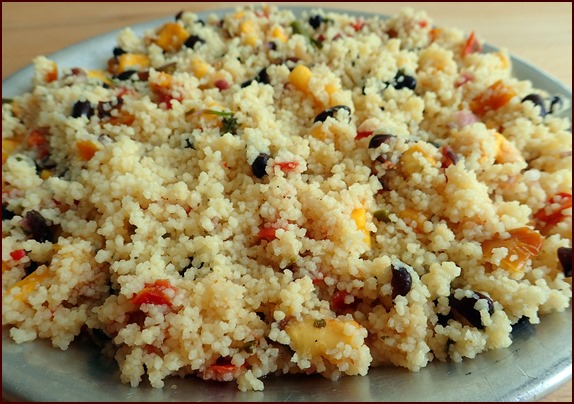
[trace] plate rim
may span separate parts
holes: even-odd
[[[532,401],[540,399],[560,387],[572,378],[572,350],[571,345],[572,339],[570,334],[570,357],[563,359],[566,363],[560,371],[554,372],[549,383],[537,386],[527,391],[521,391],[522,384],[514,389],[519,391],[515,394],[508,393],[503,399],[508,399],[520,401]],[[139,35],[146,30],[157,26],[162,23],[173,20],[173,16],[166,16],[129,25],[91,37],[45,55],[48,59],[58,59],[89,45],[111,37],[116,38],[123,29],[130,27]],[[41,399],[41,394],[26,394],[14,388],[14,383],[10,383],[10,369],[5,369],[4,354],[5,343],[22,346],[29,344],[44,344],[49,341],[41,339],[18,345],[10,339],[6,339],[5,335],[10,326],[2,325],[3,334],[2,343],[3,356],[2,367],[2,392],[3,398],[12,401],[26,401],[30,399]],[[572,93],[571,88],[549,73],[508,51],[513,67],[512,75],[516,77],[515,69],[517,68],[530,74],[540,75],[540,79],[550,82],[556,89],[555,93],[559,93],[569,99],[571,105]],[[316,9],[322,9],[328,12],[342,13],[353,16],[378,17],[382,19],[391,17],[385,14],[356,10],[347,10],[334,7],[277,5],[278,10],[290,10],[296,15]],[[12,73],[2,80],[2,86],[3,98],[5,88],[12,88],[14,81],[30,81],[33,73],[33,64],[31,63]],[[212,15],[222,15],[236,10],[236,6],[199,11],[190,11],[203,18]],[[552,313],[551,316],[567,317],[570,321],[570,332],[572,328],[572,304],[570,299],[570,306],[566,311],[559,313]],[[503,49],[485,42],[484,51],[497,51]],[[531,79],[518,78],[521,80],[531,80],[535,88],[540,87]],[[570,123],[572,120],[572,112],[570,104],[569,113]],[[544,324],[544,318],[549,315],[543,315],[539,326]],[[465,358],[464,362],[474,361],[477,359],[469,359]],[[377,368],[371,368],[368,373],[370,374]],[[483,357],[489,352],[478,354]],[[168,385],[162,389],[169,390]],[[511,349],[514,345],[509,347],[504,349]],[[57,347],[51,349],[58,351]],[[349,379],[353,377],[344,376]],[[121,383],[118,378],[117,383]],[[38,393],[37,389],[33,392]]]

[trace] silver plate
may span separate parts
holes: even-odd
[[[436,401],[537,401],[572,378],[572,307],[564,312],[541,316],[541,325],[518,324],[512,334],[514,342],[509,348],[490,351],[459,363],[447,362],[433,362],[416,374],[400,368],[374,368],[364,377],[345,377],[335,382],[316,376],[304,376],[294,375],[265,378],[265,392],[239,392],[235,383],[206,382],[193,377],[166,379],[164,389],[152,389],[146,381],[135,389],[120,383],[118,365],[111,359],[103,357],[95,346],[81,339],[73,342],[67,352],[52,348],[49,341],[39,340],[19,345],[14,343],[8,336],[8,328],[3,326],[2,345],[2,398],[13,401],[206,401]],[[74,67],[104,68],[112,48],[116,45],[118,30],[72,46],[48,56],[61,66]],[[518,78],[532,81],[534,86],[554,94],[559,94],[568,100],[568,109],[562,113],[572,119],[571,90],[557,80],[533,66],[513,56],[512,60],[514,73]],[[2,97],[10,97],[29,91],[33,68],[29,65],[2,82]],[[173,19],[171,17],[152,21],[132,27],[138,34]],[[370,16],[365,13],[330,9],[326,9],[358,16]],[[213,13],[221,15],[232,10],[198,13],[202,18]],[[288,7],[298,15],[305,9],[300,7]],[[486,51],[496,50],[491,46],[485,46]]]

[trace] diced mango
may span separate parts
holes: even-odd
[[[87,72],[87,76],[90,78],[94,78],[99,80],[109,85],[112,85],[113,83],[109,77],[107,75],[105,71],[101,70],[90,70],[88,71]]]
[[[194,74],[197,78],[201,78],[205,76],[209,68],[209,64],[199,58],[193,58],[191,62],[191,68]]]
[[[398,215],[401,219],[414,228],[417,233],[422,233],[425,220],[419,213],[418,211],[412,208],[408,208],[408,207],[398,213]]]
[[[154,91],[160,91],[164,89],[170,89],[172,85],[172,77],[170,74],[162,72],[158,72],[154,80],[149,82],[150,86],[150,88]]]
[[[81,140],[76,143],[76,146],[80,154],[81,159],[85,161],[89,161],[95,154],[99,149],[98,145],[93,142],[89,140]]]
[[[44,270],[38,269],[15,284],[6,291],[6,294],[11,294],[14,289],[19,288],[19,290],[14,297],[23,303],[30,293],[37,289],[39,284],[43,283],[47,279],[51,276],[47,268],[44,268]]]
[[[483,254],[487,259],[493,257],[493,249],[503,247],[508,249],[508,253],[500,262],[499,267],[509,272],[517,273],[522,271],[526,265],[529,259],[536,257],[540,251],[542,247],[544,239],[540,233],[527,227],[521,227],[507,231],[510,235],[509,239],[501,239],[498,233],[492,239],[484,241],[482,245]]]
[[[255,24],[250,20],[245,20],[240,23],[239,28],[240,32],[244,34],[250,34],[255,32]]]
[[[500,80],[498,80],[490,86],[482,93],[473,99],[470,103],[470,108],[473,113],[481,117],[489,111],[493,110],[497,110],[507,104],[512,98],[516,96],[516,93],[512,87]]]
[[[410,147],[401,157],[400,161],[402,170],[407,174],[411,174],[422,171],[422,166],[420,160],[416,155],[417,153],[421,154],[427,160],[430,165],[434,166],[436,163],[436,159],[432,156],[419,145],[415,144],[416,145]]]
[[[306,92],[308,91],[308,85],[312,75],[312,73],[308,67],[301,64],[299,64],[289,73],[288,81],[298,89],[299,91]]]
[[[284,31],[281,27],[277,26],[271,30],[271,37],[278,40],[283,43],[287,42],[288,38]]]
[[[257,43],[258,35],[254,34],[248,34],[250,35],[246,35],[243,40],[246,45],[253,47],[255,47]]]
[[[148,56],[144,54],[135,54],[127,53],[121,55],[116,58],[111,58],[108,66],[108,70],[113,74],[119,74],[124,72],[128,70],[144,70],[149,67],[150,63]]]
[[[9,270],[10,269],[8,265],[3,261],[2,262],[2,273],[3,273]]]
[[[336,365],[345,362],[349,359],[337,355],[337,347],[339,343],[349,345],[353,348],[359,348],[358,340],[355,336],[356,331],[362,327],[353,320],[329,319],[325,320],[322,327],[317,327],[315,319],[307,319],[300,322],[291,322],[284,328],[291,340],[290,346],[300,357],[309,358],[323,357],[331,363]]]
[[[52,175],[52,171],[47,169],[43,169],[42,171],[41,169],[40,175],[39,175],[41,179],[45,180],[51,177]]]
[[[358,229],[362,231],[365,235],[364,241],[370,246],[371,244],[371,238],[370,233],[367,229],[366,209],[362,208],[357,208],[352,211],[351,216],[353,220],[354,220],[356,224]]]
[[[189,36],[189,34],[182,25],[175,22],[171,22],[165,24],[159,29],[155,43],[165,51],[168,52],[175,52],[179,50],[184,42]]]
[[[317,139],[322,140],[326,139],[327,133],[323,130],[323,126],[322,123],[317,123],[312,127],[311,132],[311,136],[312,136]]]
[[[50,69],[47,70],[44,75],[44,81],[47,83],[53,82],[53,81],[57,80],[58,76],[58,67],[56,63],[57,62],[51,61],[51,65]]]
[[[495,161],[499,163],[506,163],[519,162],[524,161],[523,156],[513,143],[509,141],[500,133],[496,132],[495,134],[496,142],[496,151]]]
[[[18,146],[19,142],[15,140],[11,139],[3,139],[2,142],[2,164],[4,164],[8,158],[14,151]]]

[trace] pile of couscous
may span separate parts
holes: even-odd
[[[540,314],[567,309],[571,300],[572,224],[572,139],[569,120],[556,114],[567,101],[512,76],[512,63],[506,51],[483,52],[480,36],[434,25],[425,13],[406,10],[390,19],[360,18],[312,8],[300,15],[262,5],[203,19],[188,11],[138,37],[130,28],[123,31],[102,70],[58,65],[45,57],[36,58],[32,91],[2,102],[2,321],[17,344],[45,337],[63,351],[81,333],[88,334],[118,361],[122,382],[136,386],[143,380],[162,388],[166,377],[175,375],[236,382],[240,390],[262,390],[264,376],[291,373],[319,373],[334,380],[341,375],[366,375],[370,367],[392,365],[417,371],[433,360],[460,360],[512,344],[511,327],[520,320],[538,323]]]

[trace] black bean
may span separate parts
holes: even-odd
[[[448,321],[453,317],[449,316],[451,315],[437,314],[437,324],[444,326],[446,326],[448,325]]]
[[[252,164],[252,171],[254,175],[258,178],[261,178],[266,175],[266,168],[268,161],[270,158],[269,154],[264,153],[260,153],[257,157]]]
[[[113,50],[113,54],[116,58],[117,57],[123,54],[128,53],[120,47],[115,47]]]
[[[572,276],[572,247],[560,247],[557,251],[558,258],[563,269],[564,273],[567,278]]]
[[[46,220],[39,212],[35,210],[30,210],[25,216],[22,223],[22,227],[30,234],[33,239],[41,243],[51,240],[53,236],[52,231]]]
[[[267,70],[267,68],[264,68],[260,70],[256,78],[257,81],[261,83],[268,84],[270,83],[270,79]]]
[[[441,148],[441,150],[443,157],[443,162],[442,166],[445,168],[453,164],[455,165],[458,163],[459,159],[457,155],[451,147],[447,145],[446,145]]]
[[[520,101],[522,102],[529,101],[540,108],[540,113],[539,111],[540,116],[544,116],[547,114],[546,109],[544,105],[544,101],[542,97],[540,95],[536,94],[533,93],[526,96]]]
[[[557,95],[551,98],[550,101],[549,113],[552,114],[559,111],[563,106],[563,98]]]
[[[324,20],[324,18],[320,15],[314,15],[309,18],[309,24],[315,29],[319,28],[319,27]]]
[[[405,267],[398,265],[392,264],[392,277],[391,281],[392,291],[392,296],[393,300],[396,296],[406,296],[411,289],[412,283],[412,279],[411,275]]]
[[[181,19],[184,12],[183,10],[179,11],[175,16],[175,21],[177,21]]]
[[[2,221],[7,220],[11,220],[15,215],[12,211],[8,210],[7,206],[6,204],[2,204]]]
[[[401,72],[398,72],[394,79],[393,83],[393,87],[397,89],[401,89],[406,88],[413,90],[415,89],[416,85],[416,79],[412,76],[407,75]]]
[[[77,101],[74,105],[72,111],[72,117],[75,118],[81,117],[83,115],[89,118],[93,115],[94,111],[94,110],[90,102],[86,101]]]
[[[474,308],[474,307],[478,300],[482,299],[486,299],[488,306],[488,311],[491,315],[494,311],[494,305],[491,298],[479,292],[473,292],[472,297],[464,297],[459,300],[452,296],[449,297],[449,303],[452,309],[456,311],[459,315],[463,317],[473,326],[479,329],[483,329],[484,325],[482,324],[480,312]]]
[[[259,71],[257,75],[254,79],[248,80],[244,82],[241,84],[241,88],[243,88],[247,87],[254,81],[256,81],[264,84],[268,84],[270,83],[270,79],[267,70],[267,68],[264,68]]]
[[[384,143],[388,143],[391,139],[395,137],[395,136],[388,134],[377,134],[372,137],[369,142],[368,148],[378,148],[380,145]]]
[[[315,117],[313,122],[321,122],[325,121],[328,117],[333,117],[337,111],[341,110],[342,109],[347,111],[350,117],[351,111],[349,107],[344,105],[338,105],[327,109],[320,113]]]
[[[267,43],[267,47],[271,50],[276,50],[277,48],[277,44],[275,42],[271,41]]]
[[[133,74],[135,74],[138,72],[135,70],[127,70],[115,76],[113,76],[113,77],[118,80],[123,81],[127,80],[131,78]]]
[[[32,261],[24,268],[26,275],[27,276],[33,273],[41,264],[35,261]]]
[[[192,48],[192,50],[197,43],[204,44],[205,42],[205,40],[198,36],[192,34],[186,39],[183,45],[189,48]]]

